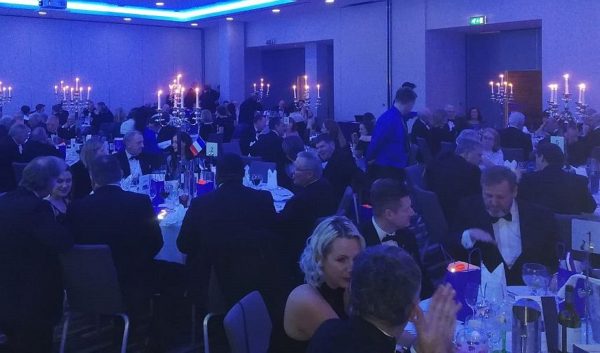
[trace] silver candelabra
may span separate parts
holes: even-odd
[[[84,93],[84,87],[81,83],[79,77],[75,77],[75,85],[70,85],[61,80],[59,85],[54,85],[54,92],[56,100],[62,107],[62,109],[74,113],[78,117],[83,110],[89,106],[90,100],[91,86],[88,85]]]
[[[263,78],[260,78],[260,84],[258,87],[256,83],[253,83],[253,94],[257,96],[257,101],[261,103],[263,99],[269,96],[270,90],[270,85],[269,83],[265,83]]]
[[[559,85],[554,83],[549,85],[551,95],[549,100],[547,101],[548,105],[547,111],[552,119],[553,118],[559,122],[564,124],[573,123],[582,123],[587,114],[587,110],[588,106],[585,102],[585,97],[586,85],[582,83],[578,85],[579,91],[578,101],[575,104],[575,114],[570,110],[569,105],[573,98],[569,90],[569,74],[563,75],[565,84],[564,91],[560,100],[563,102],[563,108],[561,112],[558,100],[558,91]]]
[[[3,86],[3,84],[0,80],[0,114],[3,110],[3,106],[11,102],[12,98],[12,86]]]
[[[182,74],[178,74],[169,86],[169,92],[166,100],[172,102],[173,106],[169,112],[168,116],[165,115],[161,105],[161,96],[164,92],[160,89],[157,93],[158,102],[157,107],[157,111],[161,125],[165,126],[170,125],[182,130],[183,131],[188,131],[191,126],[198,125],[201,119],[201,111],[199,103],[199,95],[200,87],[195,87],[196,103],[189,116],[188,115],[189,110],[184,107],[185,89],[181,82]]]

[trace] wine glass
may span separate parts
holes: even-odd
[[[531,291],[531,295],[538,295],[538,290],[543,288],[547,290],[548,284],[550,281],[550,275],[546,267],[543,265],[535,263],[525,263],[522,268],[522,278],[525,284],[529,287]]]
[[[259,174],[254,174],[252,175],[251,176],[251,180],[254,186],[257,187],[259,186],[262,181],[262,176]]]
[[[149,189],[149,196],[152,201],[155,199],[158,193],[157,190],[157,186],[151,182]]]
[[[477,305],[480,288],[480,285],[476,283],[467,283],[467,284],[464,289],[464,296],[465,302],[472,310],[472,315],[474,319],[476,315],[476,313],[475,309]]]
[[[189,196],[189,192],[183,189],[180,189],[179,192],[179,201],[181,205],[185,208],[189,207],[188,206]]]

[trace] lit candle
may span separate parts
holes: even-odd
[[[157,109],[161,109],[161,98],[162,90],[158,90],[157,95]]]
[[[62,79],[60,82],[60,89],[62,90],[64,86],[64,82]]]
[[[499,95],[501,90],[501,86],[500,82],[496,82],[497,90],[497,92]]]
[[[565,74],[564,76],[563,74],[563,77],[565,81],[565,89],[564,93],[567,94],[569,94],[569,83],[568,85],[569,74]]]
[[[493,96],[494,92],[494,83],[495,82],[491,81],[489,83],[491,89],[491,93]]]
[[[578,85],[579,89],[579,96],[578,103],[583,104],[585,103],[585,96],[584,98],[585,93],[586,85],[582,83]]]
[[[88,102],[90,100],[90,96],[91,86],[88,86],[87,89],[87,98]]]
[[[262,91],[264,87],[264,83],[262,79],[261,78],[260,87],[261,91]]]
[[[79,87],[79,77],[76,77],[76,80],[75,91],[77,91]]]
[[[54,89],[55,94],[58,94],[58,86],[56,85],[55,84]]]
[[[70,89],[70,99],[73,100],[73,97],[74,89],[72,86]]]
[[[255,83],[253,83],[253,89],[255,93],[256,91],[257,84]]]
[[[307,86],[308,85],[308,81],[306,80],[308,80],[308,76],[306,75],[304,76],[305,82],[305,86]]]
[[[66,100],[66,93],[67,87],[64,87],[63,85],[63,100]]]
[[[297,86],[295,85],[292,86],[293,90],[294,99],[297,99],[297,94],[296,90]]]
[[[180,91],[180,108],[184,109],[184,94],[185,90],[183,86],[181,86]]]
[[[195,88],[196,98],[196,108],[198,109],[200,108],[199,103],[199,91],[200,91],[199,87],[197,87]]]
[[[178,85],[180,84],[180,80],[182,76],[182,74],[178,74],[176,80],[176,84]]]
[[[510,88],[510,95],[513,95],[513,85],[514,84],[510,83],[508,85]]]
[[[320,84],[318,84],[316,85],[317,89],[317,98],[320,98]]]
[[[267,84],[267,90],[266,94],[268,95],[270,90],[270,84]]]
[[[12,88],[10,85],[8,88],[8,97],[11,98],[12,96]]]
[[[6,87],[2,87],[2,92],[4,97],[6,97]]]
[[[503,85],[504,83],[504,75],[502,74],[499,75],[500,80],[500,84]]]

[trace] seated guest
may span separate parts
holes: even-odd
[[[52,353],[53,329],[62,316],[63,290],[59,253],[66,251],[72,246],[72,239],[68,231],[57,223],[49,203],[43,199],[54,189],[57,178],[68,168],[65,162],[56,157],[39,157],[31,162],[24,168],[22,178],[17,189],[0,197],[0,222],[2,229],[0,233],[0,298],[0,330],[7,336],[8,352]]]
[[[258,96],[255,94],[251,94],[247,99],[242,102],[239,108],[239,112],[238,121],[239,124],[243,124],[251,126],[253,122],[253,120],[257,114],[263,115],[259,113],[262,111],[262,106],[260,102],[258,102]]]
[[[291,190],[295,188],[292,180],[294,172],[294,161],[296,160],[298,153],[305,151],[305,147],[304,142],[299,136],[286,136],[283,140],[282,144],[282,148],[284,153],[286,157],[286,161],[284,167],[285,173],[281,177],[278,172],[278,185],[286,188]]]
[[[212,115],[211,111],[207,109],[202,109],[200,116],[199,129],[199,133],[200,137],[206,141],[208,141],[211,134],[217,133],[217,127],[214,123],[213,115]]]
[[[135,130],[134,131],[127,133],[124,138],[125,149],[116,153],[115,155],[119,162],[124,178],[128,177],[130,175],[136,175],[138,176],[148,174],[152,171],[152,164],[149,158],[142,152],[144,145],[144,137],[139,131]]]
[[[587,157],[590,157],[594,148],[595,147],[600,146],[600,113],[596,113],[592,114],[588,114],[584,119],[584,123],[588,128],[588,132],[585,136],[584,140],[586,145],[587,151]]]
[[[481,252],[482,265],[500,281],[506,280],[507,285],[523,285],[522,276],[522,264],[527,263],[539,263],[548,267],[550,273],[554,273],[557,267],[558,261],[555,250],[557,242],[556,224],[553,212],[522,200],[517,200],[517,177],[510,169],[500,166],[493,166],[482,171],[481,183],[482,193],[463,200],[458,209],[455,227],[462,234],[451,240],[460,243],[464,249],[478,248]],[[456,246],[456,258],[467,260],[464,250],[461,255]]]
[[[8,136],[8,132],[13,124],[15,123],[15,119],[11,116],[2,116],[0,119],[0,139],[4,139]]]
[[[454,154],[449,154],[441,156],[432,163],[427,166],[425,173],[426,184],[430,190],[436,194],[448,223],[451,224],[457,211],[457,206],[462,198],[479,194],[481,190],[479,184],[481,173],[479,166],[481,161],[482,149],[480,142],[465,138],[457,139],[457,146]]]
[[[279,216],[282,229],[282,234],[286,234],[287,244],[287,259],[291,260],[290,267],[297,274],[296,260],[300,255],[308,237],[312,232],[318,219],[324,217],[334,215],[337,208],[337,202],[332,191],[332,186],[323,176],[323,171],[320,159],[310,152],[299,152],[294,165],[295,171],[293,177],[293,181],[297,188],[296,193],[286,204]]]
[[[253,119],[252,125],[247,125],[241,132],[240,141],[240,149],[243,156],[247,156],[253,153],[254,146],[258,140],[259,136],[266,127],[266,118],[260,114],[256,114]]]
[[[53,105],[52,108],[52,115],[56,115],[59,119],[59,123],[62,125],[66,123],[69,116],[69,112],[68,111],[63,109],[62,104],[58,103],[60,104]]]
[[[184,161],[191,161],[194,157],[193,153],[190,151],[190,147],[192,144],[192,139],[186,132],[182,132],[173,136],[171,140],[171,145],[166,149],[167,179],[172,180],[176,179],[179,180],[179,175],[182,171],[180,168],[181,156],[181,152],[180,147],[183,151],[184,155]],[[181,137],[181,143],[178,142]]]
[[[8,136],[0,140],[0,193],[14,190],[17,186],[18,181],[15,178],[14,172],[12,164],[16,162],[18,163],[23,161],[23,156],[24,146],[30,135],[30,129],[25,124],[19,123],[15,123],[9,128]]]
[[[129,132],[134,130],[135,122],[132,115],[130,114],[129,114],[126,119],[122,122],[119,128],[120,135],[124,135]]]
[[[114,120],[114,116],[113,114],[104,102],[98,102],[95,109],[91,104],[92,111],[90,111],[92,132],[94,134],[98,134],[102,125],[106,123],[112,123]]]
[[[331,319],[322,324],[312,337],[307,353],[336,353],[343,352],[352,353],[395,352],[398,339],[403,335],[406,324],[410,321],[414,323],[417,333],[415,351],[421,353],[443,353],[454,352],[455,348],[453,342],[456,326],[456,315],[461,305],[454,301],[455,292],[450,285],[440,286],[433,297],[428,310],[425,314],[419,306],[419,297],[421,278],[419,268],[412,257],[397,247],[376,246],[365,250],[355,258],[352,271],[349,300],[350,310],[350,320]]]
[[[476,130],[480,130],[482,127],[481,125],[483,120],[481,112],[478,107],[473,107],[468,110],[467,115],[468,119],[467,119],[465,128],[470,129]]]
[[[73,179],[71,171],[68,169],[62,172],[56,180],[55,186],[51,192],[46,199],[48,200],[52,207],[55,216],[57,220],[61,223],[63,223],[68,207],[71,201],[70,197],[71,195],[72,183]]]
[[[588,181],[586,177],[564,171],[563,169],[565,160],[563,152],[559,146],[551,143],[539,143],[535,151],[536,167],[536,172],[528,174],[524,174],[521,179],[519,187],[519,195],[521,199],[544,206],[557,213],[567,214],[593,213],[596,208],[596,203],[588,188]]]
[[[96,157],[109,154],[105,143],[98,137],[92,137],[83,144],[80,151],[79,156],[80,157],[79,161],[73,164],[70,169],[73,178],[72,189],[72,199],[79,199],[89,195],[93,191],[89,170],[91,163]]]
[[[505,148],[519,148],[523,150],[525,159],[528,159],[530,154],[532,151],[532,147],[531,136],[523,131],[523,127],[525,123],[525,116],[519,112],[511,112],[508,119],[508,127],[499,131],[501,146]]]
[[[328,319],[348,319],[348,313],[345,300],[345,293],[348,288],[353,260],[364,247],[365,242],[353,223],[345,217],[334,216],[323,220],[316,228],[309,238],[300,259],[300,267],[304,275],[305,283],[295,288],[289,296],[285,307],[284,318],[284,328],[290,342],[287,346],[289,352],[305,352],[310,339],[319,326]]]
[[[285,131],[285,125],[279,117],[273,117],[269,119],[269,131],[260,135],[258,140],[253,147],[252,155],[261,157],[264,161],[276,163],[278,171],[283,171],[283,167],[285,163],[286,158],[282,148],[282,144]]]
[[[411,142],[416,145],[418,145],[417,138],[422,138],[431,148],[431,132],[432,114],[430,110],[426,108],[418,113],[417,118],[413,124],[412,128],[411,137]]]
[[[26,121],[26,123],[32,130],[36,128],[36,127],[40,127],[45,128],[45,124],[42,118],[41,114],[36,113],[32,113]]]
[[[95,193],[82,199],[73,201],[72,206],[68,208],[65,223],[71,232],[77,244],[106,244],[110,247],[119,283],[128,311],[134,315],[142,313],[151,294],[153,259],[163,245],[162,234],[150,200],[147,196],[122,190],[119,183],[123,175],[119,163],[114,155],[95,157],[90,166],[91,177]]]
[[[37,127],[32,130],[31,135],[28,141],[24,144],[23,151],[22,159],[24,162],[28,162],[38,157],[43,156],[52,156],[61,157],[60,151],[49,141],[48,136],[44,127]]]
[[[486,128],[482,130],[481,139],[483,149],[482,152],[482,160],[480,166],[483,168],[496,165],[504,165],[504,156],[502,151],[500,147],[500,136],[497,130],[490,128]]]
[[[77,130],[75,116],[70,116],[66,118],[66,122],[58,128],[57,133],[60,138],[64,140],[70,140],[77,137]]]
[[[446,116],[447,121],[444,128],[446,129],[446,131],[454,137],[453,141],[459,133],[463,130],[467,128],[467,124],[464,117],[460,116],[457,116],[455,106],[451,104],[447,104],[444,109]]]
[[[367,119],[360,123],[359,128],[359,135],[353,134],[353,142],[355,145],[354,151],[357,158],[361,158],[365,157],[370,143],[374,127],[374,120]]]
[[[161,126],[158,115],[154,115],[154,109],[145,106],[132,109],[130,114],[134,116],[135,123],[134,128],[142,134],[143,138],[143,144],[142,151],[145,158],[152,166],[160,166],[162,163],[162,151],[158,145],[157,135]]]
[[[453,126],[453,130],[449,130],[449,127],[446,112],[442,110],[437,110],[433,112],[431,119],[430,142],[430,146],[431,152],[433,156],[438,156],[442,149],[442,142],[454,143],[456,138],[456,128],[457,127]]]
[[[275,223],[275,213],[272,196],[269,192],[256,190],[243,186],[244,166],[241,157],[233,154],[225,154],[217,160],[217,183],[219,187],[214,191],[193,199],[184,219],[177,241],[177,246],[181,252],[188,255],[186,262],[190,275],[190,296],[201,303],[207,298],[211,266],[215,272],[227,305],[232,306],[244,296],[254,290],[268,291],[270,287],[267,283],[272,272],[264,266],[277,267],[277,263],[273,262],[269,264],[264,261],[272,261],[272,233]],[[276,279],[273,275],[271,285],[277,286]],[[261,252],[266,256],[260,261]]]
[[[225,105],[221,105],[216,108],[216,115],[215,122],[217,126],[217,132],[223,134],[223,142],[230,142],[232,137],[235,126],[235,120],[230,114]]]
[[[59,124],[59,119],[55,116],[49,116],[47,119],[46,124],[46,128],[47,134],[52,141],[55,141],[56,137],[60,137],[58,136]]]
[[[433,288],[423,269],[421,262],[421,258],[415,235],[409,229],[411,222],[411,218],[415,215],[407,187],[402,183],[396,180],[390,179],[378,179],[372,184],[370,192],[370,200],[373,212],[373,216],[370,222],[368,221],[361,224],[360,230],[368,247],[383,244],[390,246],[399,246],[409,253],[413,258],[423,273],[423,281],[421,291],[421,297],[424,298],[431,296]]]
[[[322,134],[327,134],[331,137],[335,144],[336,148],[341,149],[347,149],[348,145],[343,133],[336,122],[332,119],[325,119],[322,124],[321,131]]]
[[[546,111],[542,114],[542,123],[538,129],[534,133],[534,135],[540,137],[545,138],[551,136],[555,136],[561,133],[560,131],[558,123],[555,119],[550,116],[550,112]]]
[[[359,171],[354,159],[347,150],[336,147],[335,142],[329,134],[320,134],[315,140],[316,149],[323,165],[323,176],[328,180],[331,185],[335,200],[339,202],[343,196],[346,188],[351,185],[354,178]]]
[[[567,159],[567,163],[573,166],[581,166],[587,164],[587,154],[586,145],[584,140],[580,138],[579,134],[579,130],[576,124],[570,122],[566,127],[563,135],[565,139],[565,144]]]

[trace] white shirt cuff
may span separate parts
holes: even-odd
[[[469,228],[462,233],[461,242],[462,246],[466,249],[470,249],[473,247],[474,243],[471,238],[469,230]]]

